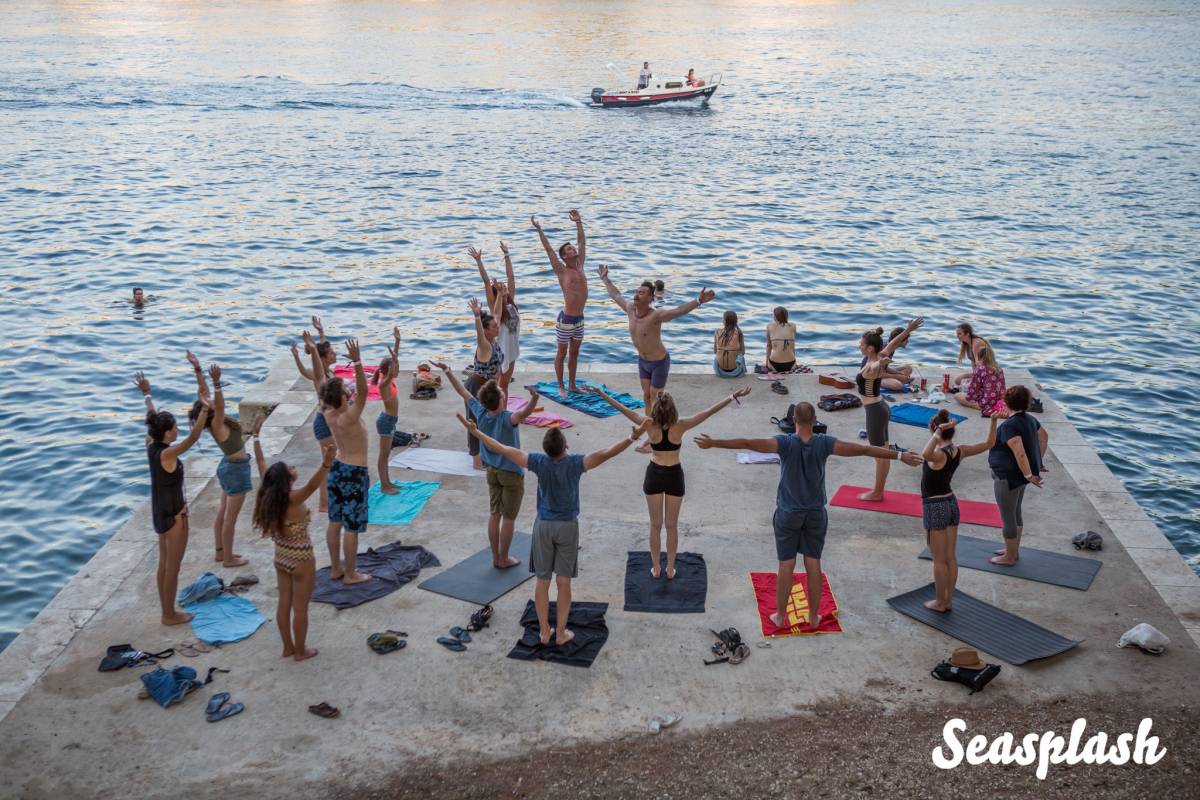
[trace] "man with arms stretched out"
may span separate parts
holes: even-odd
[[[769,618],[778,628],[789,628],[786,610],[792,587],[797,554],[803,554],[806,574],[809,604],[809,628],[816,629],[820,622],[819,604],[822,584],[820,560],[827,530],[825,463],[829,456],[867,456],[884,459],[900,459],[910,466],[918,466],[923,460],[911,452],[900,453],[890,448],[841,441],[827,434],[814,434],[815,408],[809,402],[796,403],[794,414],[795,433],[764,439],[713,439],[704,433],[693,440],[702,450],[713,447],[779,454],[781,470],[773,522],[779,565],[776,599],[778,610]]]
[[[560,285],[563,295],[563,310],[558,314],[556,326],[557,348],[555,358],[555,370],[560,397],[567,394],[563,379],[564,371],[564,358],[568,356],[569,382],[569,392],[577,392],[576,375],[579,352],[585,334],[584,311],[588,296],[588,287],[584,269],[586,250],[584,229],[580,214],[577,210],[571,210],[568,217],[576,224],[577,244],[565,243],[555,252],[536,217],[530,216],[531,225],[536,229]]]
[[[610,279],[607,265],[600,264],[599,274],[611,298],[628,316],[630,337],[638,353],[638,367],[646,413],[651,414],[653,407],[653,397],[666,388],[670,367],[670,357],[661,339],[661,324],[686,314],[717,297],[714,290],[703,288],[697,299],[686,302],[673,308],[663,309],[653,309],[656,288],[654,283],[647,280],[638,287],[631,301],[626,301],[618,287]]]
[[[367,527],[370,478],[367,463],[367,430],[360,418],[367,402],[368,384],[361,362],[359,346],[355,339],[346,341],[346,350],[355,368],[355,402],[350,402],[343,379],[331,376],[319,384],[318,398],[337,449],[337,458],[333,462],[327,478],[329,520],[326,535],[331,564],[329,578],[349,584],[360,583],[370,580],[372,576],[359,573],[355,569],[359,534],[365,533]],[[322,375],[324,368],[317,345],[309,332],[305,330],[303,339],[312,357],[313,375]]]
[[[529,453],[504,445],[479,431],[475,424],[459,414],[457,419],[488,449],[522,468],[526,468],[538,476],[537,513],[533,528],[529,569],[536,577],[534,602],[538,618],[541,645],[549,645],[552,638],[560,648],[574,638],[574,633],[567,628],[571,599],[571,579],[577,575],[577,560],[579,545],[579,484],[583,472],[596,468],[624,450],[642,433],[647,423],[632,429],[632,433],[606,449],[595,451],[584,456],[568,454],[566,438],[559,428],[549,428],[543,439],[543,453]],[[549,624],[549,587],[552,574],[558,586],[556,627]]]

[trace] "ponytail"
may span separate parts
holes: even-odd
[[[939,426],[951,421],[950,412],[946,409],[939,409],[929,423],[929,431],[936,432]],[[955,428],[952,427],[938,434],[943,440],[948,441],[953,438]]]

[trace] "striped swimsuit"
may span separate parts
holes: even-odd
[[[305,562],[315,560],[313,548],[309,535],[309,526],[311,519],[311,512],[306,509],[304,518],[300,521],[285,521],[285,535],[275,538],[275,550],[274,563],[277,568],[289,574],[293,573]]]

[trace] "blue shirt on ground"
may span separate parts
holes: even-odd
[[[579,481],[585,471],[583,455],[568,455],[557,461],[542,453],[528,453],[528,469],[538,476],[537,505],[537,515],[540,519],[568,521],[575,520],[579,514]]]
[[[489,412],[478,399],[471,397],[469,405],[479,430],[502,444],[519,449],[521,445],[518,426],[513,424],[511,411],[504,409],[497,413]],[[523,474],[524,470],[502,455],[494,453],[481,443],[481,457],[484,464],[497,469]]]
[[[1040,475],[1041,459],[1038,432],[1041,426],[1036,419],[1023,412],[1017,412],[998,426],[996,444],[989,450],[988,463],[994,474],[1006,480],[1011,490],[1027,483],[1014,455],[1007,442],[1015,436],[1020,436],[1033,474]]]
[[[826,507],[825,472],[825,462],[832,453],[837,439],[825,434],[815,434],[806,442],[794,434],[775,436],[780,463],[780,478],[777,493],[777,507],[784,512],[798,512],[822,510]]]

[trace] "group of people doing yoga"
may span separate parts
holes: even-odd
[[[214,522],[215,561],[231,569],[248,563],[234,549],[236,519],[252,486],[248,445],[254,448],[261,480],[253,511],[254,526],[274,541],[279,594],[277,620],[286,655],[301,661],[318,653],[306,645],[308,602],[316,575],[307,499],[319,492],[318,511],[327,514],[326,541],[333,580],[351,584],[372,580],[356,569],[359,536],[366,531],[370,485],[367,429],[362,417],[371,385],[377,387],[383,408],[376,419],[380,491],[396,494],[388,469],[390,451],[421,436],[398,430],[400,330],[368,380],[356,339],[345,341],[354,384],[333,373],[338,357],[318,316],[301,336],[307,364],[296,343],[290,347],[299,373],[312,384],[319,403],[312,430],[322,454],[321,467],[302,485],[296,469],[280,460],[267,467],[257,435],[226,414],[220,366],[210,365],[211,391],[198,359],[188,351],[198,395],[189,413],[190,433],[181,440],[173,414],[154,408],[149,381],[139,372],[134,383],[144,392],[154,528],[160,535],[157,579],[163,625],[184,624],[191,616],[174,606],[179,570],[189,535],[181,457],[207,430],[223,454],[216,473],[222,494]],[[476,342],[467,379],[461,382],[446,363],[433,362],[464,401],[463,422],[475,467],[486,471],[489,500],[488,535],[495,569],[511,569],[521,562],[508,553],[523,497],[525,469],[539,478],[529,570],[536,576],[535,599],[543,643],[565,644],[573,636],[566,626],[571,580],[578,572],[579,479],[641,438],[640,450],[651,454],[643,479],[653,578],[674,579],[679,517],[686,486],[679,452],[688,432],[751,391],[746,386],[699,413],[682,417],[667,387],[671,361],[661,336],[662,324],[699,308],[717,296],[709,288],[676,307],[655,307],[663,286],[644,280],[627,299],[603,263],[597,270],[610,298],[627,315],[630,338],[636,350],[644,409],[631,409],[595,386],[584,386],[630,420],[633,431],[609,447],[584,455],[569,454],[562,430],[552,427],[545,433],[540,454],[521,451],[519,428],[540,399],[536,388],[528,386],[529,400],[514,411],[508,408],[508,393],[519,353],[520,316],[515,275],[508,247],[501,241],[506,281],[492,280],[477,249],[469,249],[483,284],[485,303],[470,299]],[[989,344],[966,324],[959,325],[960,359],[969,358],[973,371],[954,380],[968,383],[958,400],[993,417],[988,440],[974,445],[954,445],[955,426],[943,409],[931,424],[931,437],[920,457],[891,444],[888,433],[889,409],[880,392],[912,382],[912,368],[893,365],[892,356],[924,322],[919,317],[892,331],[885,344],[880,327],[860,336],[861,367],[855,379],[866,417],[866,445],[814,433],[815,409],[803,401],[794,408],[796,432],[767,439],[693,439],[701,449],[716,447],[779,454],[781,468],[773,526],[779,565],[777,625],[782,626],[796,560],[802,555],[810,586],[820,586],[820,562],[827,526],[824,461],[831,455],[876,458],[875,485],[860,500],[882,501],[891,460],[922,466],[921,489],[938,594],[929,607],[949,611],[957,570],[953,555],[959,515],[950,480],[962,459],[987,450],[1004,526],[1005,548],[996,553],[996,564],[1016,564],[1022,527],[1021,504],[1026,484],[1040,485],[1047,434],[1027,412],[1030,396],[1024,386],[1005,387]],[[582,390],[576,379],[588,294],[585,233],[580,213],[572,211],[577,240],[554,249],[536,217],[530,217],[564,296],[556,322],[555,372],[560,396]],[[795,326],[781,306],[766,329],[766,369],[783,373],[795,367]],[[714,335],[715,369],[725,378],[745,373],[744,340],[734,312],[725,312],[723,328]],[[548,620],[550,581],[558,584],[558,619]],[[818,625],[817,603],[811,604],[809,623]],[[1009,418],[997,428],[999,401]]]

